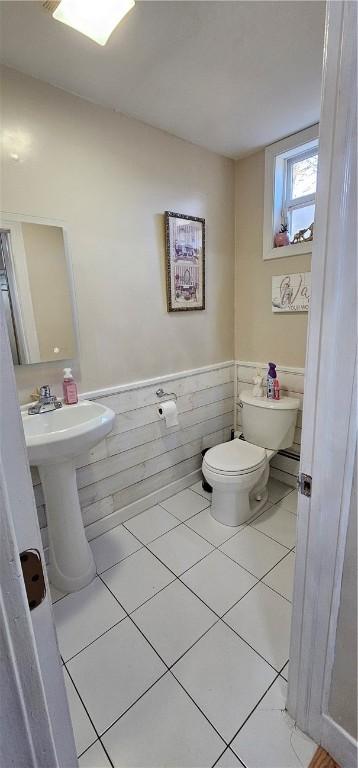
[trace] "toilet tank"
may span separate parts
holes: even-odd
[[[299,398],[283,397],[277,401],[265,398],[258,398],[253,396],[250,391],[242,391],[239,396],[239,404],[241,411],[241,422],[243,434],[247,441],[258,446],[276,451],[282,449],[291,447],[294,437],[297,415],[300,403]]]

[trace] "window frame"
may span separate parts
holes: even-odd
[[[287,167],[291,160],[295,160],[299,157],[310,156],[317,153],[318,147],[319,126],[317,124],[296,134],[290,136],[266,148],[265,155],[265,177],[264,210],[263,253],[263,260],[282,258],[289,256],[312,253],[312,240],[280,247],[274,247],[274,234],[279,231],[285,211],[287,200]],[[315,202],[315,194],[295,199],[293,207],[300,207],[299,203],[304,204]]]
[[[318,154],[318,148],[313,147],[311,149],[300,152],[286,160],[286,181],[285,196],[282,215],[289,224],[292,211],[310,205],[315,204],[316,196],[316,192],[294,198],[292,195],[292,168],[297,163],[315,156]]]

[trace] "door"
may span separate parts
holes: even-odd
[[[299,494],[297,547],[291,639],[288,709],[300,728],[328,750],[343,768],[352,768],[356,763],[356,745],[354,739],[329,716],[328,706],[348,520],[352,487],[357,431],[356,396],[356,326],[357,308],[356,285],[357,223],[356,179],[357,115],[356,49],[357,3],[332,1],[327,7],[317,192],[315,234],[312,257],[312,296],[307,351],[301,461],[300,471],[312,477],[311,498]]]
[[[1,712],[0,765],[17,768],[71,768],[78,765],[53,619],[51,603],[45,566],[46,596],[42,603],[30,612],[22,575],[19,553],[29,549],[38,549],[44,564],[44,559],[27,455],[16,391],[16,386],[3,304],[0,300],[0,567],[0,706]]]

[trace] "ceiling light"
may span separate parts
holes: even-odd
[[[133,7],[135,3],[134,0],[62,0],[52,15],[55,19],[68,25],[82,33],[101,45],[105,45],[111,34],[121,20]]]

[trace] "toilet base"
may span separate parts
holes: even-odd
[[[227,526],[236,527],[247,522],[259,513],[266,503],[268,498],[268,491],[266,486],[259,494],[257,491],[249,495],[245,492],[239,493],[237,491],[225,491],[221,488],[217,489],[213,488],[212,503],[210,510],[211,516],[218,522]],[[260,500],[254,497],[260,495]]]

